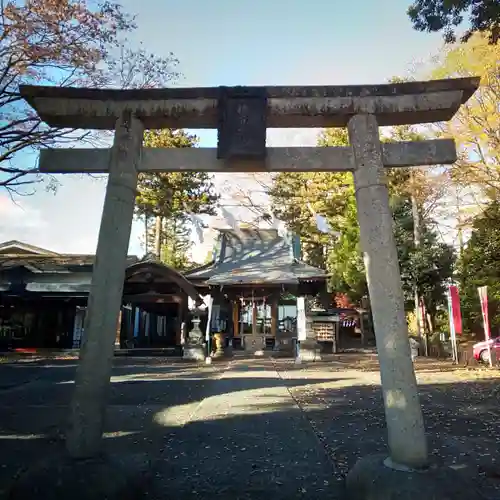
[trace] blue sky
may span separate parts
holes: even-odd
[[[396,75],[405,75],[415,64],[429,59],[441,46],[441,35],[414,32],[406,15],[410,1],[392,0],[365,0],[337,1],[313,0],[303,1],[291,0],[213,1],[191,0],[125,0],[121,2],[127,11],[137,13],[138,30],[131,37],[131,44],[143,43],[145,48],[160,55],[173,52],[179,60],[183,77],[177,84],[183,86],[348,84],[381,83]],[[17,199],[17,205],[12,204],[5,193],[0,192],[0,240],[18,239],[58,251],[95,252],[105,186],[105,182],[77,176],[61,176],[61,186],[55,196],[40,189],[34,195]],[[310,145],[315,143],[314,131],[274,131],[269,133],[269,143],[275,145]],[[134,253],[142,253],[139,241],[140,228],[135,225],[129,250]],[[203,131],[201,146],[215,146],[215,131]],[[225,182],[232,182],[232,178],[226,176]]]

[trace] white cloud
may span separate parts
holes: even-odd
[[[42,190],[31,196],[17,197],[15,204],[5,192],[0,195],[0,237],[2,241],[16,239],[35,245],[59,252],[78,253],[94,253],[96,248],[106,184],[106,179],[95,179],[88,176],[66,175],[60,176],[61,185],[56,194]],[[129,251],[136,254],[142,253],[138,238],[140,228],[134,227]]]
[[[40,235],[43,235],[46,225],[42,213],[39,209],[28,206],[21,201],[14,203],[10,197],[5,193],[0,193],[0,241],[5,241],[15,239],[31,243],[38,239],[41,245]]]

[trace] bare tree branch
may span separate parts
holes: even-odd
[[[120,88],[147,88],[169,84],[179,76],[175,69],[178,62],[172,54],[162,57],[149,53],[141,46],[136,50],[130,49],[124,35],[136,28],[134,17],[124,12],[119,4],[109,0],[99,0],[90,4],[83,0],[68,0],[64,2],[48,2],[44,0],[32,0],[17,2],[0,2],[0,128],[0,187],[20,193],[24,187],[30,184],[39,184],[43,179],[37,175],[36,167],[24,158],[22,162],[17,160],[20,153],[24,151],[37,152],[41,147],[49,148],[83,142],[95,146],[103,145],[111,135],[101,132],[51,128],[41,121],[34,111],[24,102],[18,91],[19,84],[40,84],[62,86],[112,86]],[[49,190],[54,188],[53,178],[47,176]]]

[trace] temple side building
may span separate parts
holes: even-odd
[[[214,248],[213,260],[206,265],[181,273],[157,261],[155,256],[129,257],[124,284],[123,301],[115,345],[122,349],[165,349],[180,353],[192,327],[190,307],[204,297],[213,298],[209,329],[210,333],[220,333],[237,349],[255,350],[291,348],[297,336],[297,298],[320,296],[326,292],[327,273],[300,260],[300,241],[292,235],[280,235],[276,229],[244,229],[237,230],[221,229]],[[17,241],[0,244],[0,348],[49,348],[70,349],[79,348],[84,334],[84,320],[88,295],[90,290],[94,255],[62,254]],[[313,338],[337,351],[341,318],[337,311],[326,313],[312,310],[307,312],[309,318],[308,327],[314,329]],[[206,333],[209,316],[207,309],[201,318],[201,330]]]
[[[69,349],[79,346],[83,325],[83,321],[91,280],[94,255],[62,254],[14,240],[0,244],[0,347],[26,348],[37,347]],[[137,257],[131,256],[129,260],[130,265],[137,261]]]

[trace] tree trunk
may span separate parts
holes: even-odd
[[[455,190],[456,212],[456,216],[458,232],[459,254],[461,258],[463,255],[464,245],[463,230],[462,223],[461,202],[458,187],[456,187]]]
[[[173,267],[177,267],[177,250],[176,246],[177,240],[177,222],[178,224],[177,218],[174,217],[170,222],[172,226],[171,237],[171,244],[170,253],[172,262],[171,263]]]
[[[155,223],[155,254],[159,261],[161,257],[162,229],[162,223],[163,221],[161,216],[156,216]]]
[[[418,337],[425,342],[425,346],[426,356],[428,354],[427,338],[424,339],[423,330],[425,329],[424,324],[424,319],[422,316],[420,309],[420,300],[417,283],[415,283],[414,290],[414,310],[416,318],[416,332]],[[420,214],[417,200],[415,195],[412,195],[411,198],[414,233],[414,245],[416,250],[420,247],[421,239]],[[415,173],[413,169],[411,173],[413,179]]]
[[[434,334],[435,328],[435,314],[433,314],[429,312],[427,312],[427,320],[428,324],[429,332],[431,336]]]
[[[145,231],[144,235],[145,249],[145,253],[148,254],[149,252],[148,224],[148,217],[146,214],[144,217],[144,231]]]
[[[427,312],[427,306],[423,298],[421,301],[421,308],[419,308],[420,316],[422,320],[421,325],[421,329],[424,343],[425,353],[426,356],[429,356],[430,350],[430,337],[429,332],[432,336],[432,330],[431,325],[429,322],[429,316]]]

